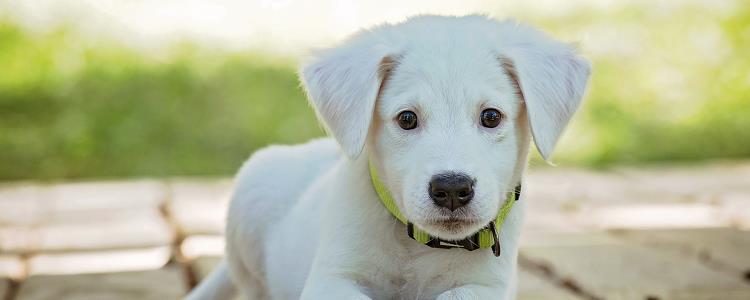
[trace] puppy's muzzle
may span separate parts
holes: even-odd
[[[462,173],[451,173],[443,173],[435,175],[431,178],[428,189],[429,195],[436,205],[447,208],[452,211],[464,206],[470,202],[474,196],[474,188],[475,181],[467,175]]]

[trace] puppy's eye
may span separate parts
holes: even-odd
[[[503,114],[497,110],[495,109],[486,109],[481,112],[481,113],[480,117],[482,126],[489,128],[492,128],[497,127],[503,118]]]
[[[417,115],[414,112],[410,111],[402,111],[397,117],[397,121],[400,127],[405,130],[410,130],[416,128],[418,125]]]

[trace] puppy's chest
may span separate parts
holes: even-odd
[[[370,292],[370,296],[374,299],[433,299],[441,292],[450,288],[444,283],[446,274],[428,274],[416,264],[407,262],[399,264],[399,266],[387,271],[377,272],[368,280],[364,284]]]
[[[374,274],[367,286],[372,293],[373,299],[433,299],[443,292],[459,285],[460,280],[458,274],[454,272],[461,268],[455,266],[455,262],[447,257],[449,253],[442,251],[454,251],[452,250],[435,250],[422,245],[416,245],[422,249],[397,255],[391,256],[388,264],[381,265],[382,269]]]

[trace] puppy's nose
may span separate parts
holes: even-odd
[[[443,173],[432,176],[429,186],[429,192],[430,198],[434,201],[436,205],[447,208],[453,211],[465,205],[471,201],[474,195],[473,186],[475,181],[467,175],[459,173]]]

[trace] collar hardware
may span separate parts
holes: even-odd
[[[493,238],[494,242],[491,248],[495,256],[498,257],[501,255],[501,250],[499,236],[498,234],[496,225],[494,221],[491,221],[488,226]],[[520,192],[520,186],[515,189]],[[515,201],[517,201],[518,200],[518,196],[517,196]]]
[[[509,213],[514,203],[520,199],[521,191],[521,186],[520,182],[512,191],[507,193],[506,200],[502,206],[495,220],[491,221],[488,225],[472,235],[464,239],[456,241],[448,241],[432,236],[417,227],[403,216],[389,192],[377,176],[374,166],[370,163],[369,168],[371,180],[374,188],[382,203],[395,218],[406,225],[408,236],[418,242],[433,248],[448,249],[459,248],[471,251],[482,248],[491,248],[494,255],[499,257],[501,253],[498,224],[501,226]]]

